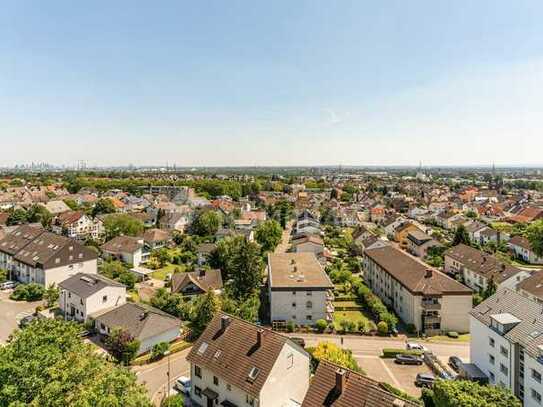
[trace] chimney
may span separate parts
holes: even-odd
[[[433,270],[429,268],[427,270],[426,268],[425,278],[432,278],[433,274]]]
[[[205,269],[201,268],[199,271],[199,277],[204,277],[206,273]]]
[[[335,387],[337,394],[342,394],[345,388],[346,375],[346,371],[340,368],[336,370],[335,375],[336,382]]]
[[[257,332],[257,347],[259,348],[261,347],[263,342],[264,330],[262,329],[258,329]]]
[[[221,330],[223,333],[230,324],[231,320],[230,316],[224,315],[222,316],[221,317]]]

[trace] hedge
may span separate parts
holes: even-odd
[[[419,350],[410,350],[394,348],[384,348],[382,357],[385,358],[395,358],[397,354],[407,355],[422,356],[423,352]]]

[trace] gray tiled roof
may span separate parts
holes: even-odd
[[[77,273],[77,274],[59,283],[59,287],[63,288],[70,292],[75,294],[81,298],[86,298],[101,290],[106,287],[125,287],[124,285],[115,281],[96,274]]]
[[[539,354],[538,346],[543,345],[543,305],[540,304],[510,289],[503,288],[473,309],[469,314],[473,317],[490,328],[492,315],[507,313],[512,315],[521,321],[503,336],[511,342],[520,344],[533,358],[538,358]]]

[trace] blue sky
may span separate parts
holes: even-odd
[[[84,159],[91,165],[176,163],[180,165],[416,165],[421,161],[427,165],[512,164],[543,165],[543,4],[540,0],[372,1],[171,1],[86,1],[4,1],[0,15],[0,166],[19,162],[44,161],[69,164]]]

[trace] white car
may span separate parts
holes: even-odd
[[[409,350],[419,350],[423,352],[427,352],[428,350],[428,348],[427,348],[421,344],[414,342],[407,342],[406,345],[406,349]]]
[[[0,284],[0,290],[6,290],[15,288],[18,284],[18,283],[14,281],[9,280]]]
[[[180,376],[176,381],[174,387],[179,391],[182,393],[189,394],[191,389],[191,382],[190,378],[184,376]]]

